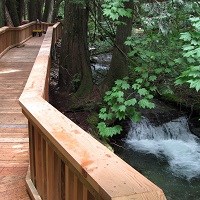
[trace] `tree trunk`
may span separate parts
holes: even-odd
[[[124,23],[120,25],[118,25],[116,32],[115,45],[113,51],[112,58],[109,71],[105,81],[106,86],[111,87],[114,83],[115,80],[124,78],[125,77],[128,75],[128,60],[126,56],[129,50],[129,48],[124,44],[127,38],[127,37],[131,35],[132,27],[132,23],[133,19],[131,18],[124,17],[119,20]],[[132,9],[133,9],[133,3],[131,2],[127,3],[126,2],[126,7]]]
[[[4,18],[5,14],[5,4],[4,0],[1,0],[0,3],[0,27],[3,27],[5,24],[5,16]]]
[[[20,24],[21,24],[23,18],[24,12],[25,4],[24,0],[17,0],[17,11]]]
[[[90,66],[88,46],[87,36],[88,22],[89,13],[87,8],[86,10],[82,4],[77,4],[66,1],[65,8],[64,30],[62,39],[61,54],[61,64],[59,72],[59,82],[60,86],[66,91],[71,92],[73,91],[77,97],[82,97],[86,95],[91,92],[92,88],[92,74]]]
[[[43,20],[44,22],[48,22],[51,23],[53,14],[54,2],[54,0],[46,0],[45,3],[45,7],[43,16]]]
[[[37,18],[38,19],[40,20],[38,21],[42,21],[42,12],[44,4],[44,0],[37,0],[36,4],[37,10],[36,14]]]
[[[39,18],[37,18],[37,13],[35,8],[37,7],[36,0],[29,0],[28,3],[28,17],[29,21],[35,21]]]
[[[54,0],[51,0],[50,5],[48,16],[47,21],[48,23],[52,23],[53,19],[53,15],[54,5]]]
[[[10,27],[13,27],[14,26],[12,20],[8,11],[7,7],[5,5],[5,15],[6,25]]]
[[[6,0],[6,5],[12,20],[14,26],[16,27],[20,25],[20,23],[17,10],[17,1],[15,0]]]

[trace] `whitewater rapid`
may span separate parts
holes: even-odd
[[[157,156],[168,160],[169,165],[169,169],[174,175],[179,177],[183,177],[189,180],[193,178],[200,177],[200,144],[199,139],[190,132],[187,120],[184,116],[164,124],[157,126],[153,125],[148,119],[144,118],[142,120],[140,123],[132,123],[128,136],[125,142],[133,149],[141,152],[153,154]]]

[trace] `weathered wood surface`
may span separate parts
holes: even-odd
[[[28,147],[29,149],[28,140],[28,124],[27,120],[22,113],[19,103],[18,99],[22,92],[26,82],[29,75],[43,39],[43,37],[34,37],[26,42],[25,45],[19,48],[14,48],[7,52],[0,60],[0,200],[28,200],[30,199],[25,186],[25,179],[27,172],[29,162]]]

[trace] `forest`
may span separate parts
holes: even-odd
[[[199,199],[200,195],[199,181],[200,173],[200,145],[199,141],[200,133],[199,119],[200,105],[199,99],[200,83],[200,2],[184,0],[83,0],[0,0],[0,26],[16,27],[32,21],[52,23],[60,22],[62,26],[62,36],[52,48],[52,65],[50,83],[50,103],[65,115],[97,139],[108,146],[113,151],[133,167],[155,183],[164,190],[168,199],[178,200]]]
[[[199,2],[178,0],[170,1],[157,1],[151,0],[143,1],[131,0],[133,1],[124,0],[112,1],[114,0],[76,1],[48,0],[44,1],[34,0],[30,1],[26,0],[3,0],[0,4],[0,26],[18,26],[29,21],[40,21],[53,23],[59,20],[63,22],[63,33],[60,46],[59,55],[57,59],[58,73],[58,81],[57,88],[59,88],[58,96],[62,99],[68,99],[66,102],[67,111],[72,110],[72,112],[79,110],[89,111],[90,115],[88,120],[94,128],[94,132],[98,132],[102,138],[108,138],[121,133],[124,128],[120,125],[120,121],[130,119],[136,122],[141,121],[141,110],[155,108],[154,99],[162,99],[184,105],[188,110],[199,110],[199,104],[198,100],[200,87],[200,71],[199,60],[200,50],[199,43],[200,33]],[[111,56],[109,66],[105,70],[101,69],[95,72],[93,63],[97,62],[98,56],[110,53]]]

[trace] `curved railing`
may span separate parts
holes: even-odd
[[[65,116],[48,103],[49,73],[51,62],[51,46],[61,34],[60,24],[59,23],[48,29],[28,80],[20,99],[20,103],[23,111],[29,122],[30,154],[30,172],[27,176],[27,186],[32,199],[63,200],[61,199],[72,200],[127,200],[131,199],[142,200],[165,200],[164,192],[122,160]]]

